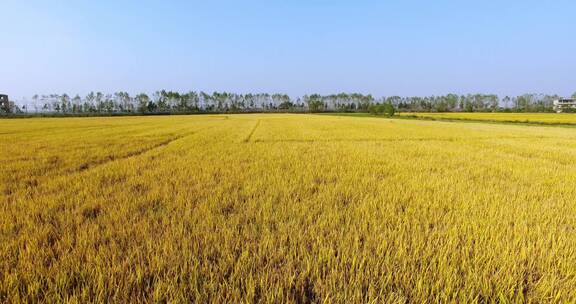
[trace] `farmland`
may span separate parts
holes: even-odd
[[[163,302],[396,302],[576,302],[576,135],[574,128],[359,117],[285,114],[245,115],[16,119],[0,120],[0,165],[0,302]],[[538,120],[572,116],[535,115]]]
[[[455,112],[436,113],[426,112],[415,113],[407,112],[400,115],[407,117],[414,117],[430,119],[445,120],[464,120],[481,121],[506,122],[540,124],[551,125],[557,124],[562,125],[576,125],[576,115],[572,113],[502,113],[476,112],[472,113],[464,112],[459,113]]]

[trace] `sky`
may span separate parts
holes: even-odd
[[[1,23],[0,32],[0,91],[18,99],[36,94],[64,93],[84,95],[90,91],[148,93],[158,90],[252,92],[284,93],[294,96],[314,93],[327,94],[343,92],[370,93],[377,97],[394,95],[409,96],[480,93],[495,93],[503,96],[536,93],[570,95],[576,91],[576,1],[446,1],[362,1],[299,0],[239,1],[92,1],[78,0],[72,1],[0,0]]]

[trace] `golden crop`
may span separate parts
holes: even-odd
[[[450,302],[576,302],[576,134],[572,128],[308,115],[268,115],[257,115],[23,119],[0,120],[2,139],[0,146],[0,302],[231,302],[391,302],[395,303]]]
[[[429,113],[431,112],[413,113],[408,112],[399,114],[402,116],[416,116],[422,118],[440,119],[461,120],[477,120],[484,121],[507,122],[539,123],[544,124],[564,124],[569,125],[573,124],[576,125],[576,115],[572,113],[494,113],[483,113],[479,112],[469,113],[465,112],[461,113],[452,112],[440,113]]]

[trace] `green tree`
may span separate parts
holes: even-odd
[[[304,97],[305,101],[307,104],[310,112],[318,112],[324,109],[324,103],[322,100],[321,96],[318,94],[312,94],[314,95],[306,96]]]
[[[81,99],[81,98],[77,93],[72,99],[72,112],[75,113],[82,112]]]
[[[149,107],[150,99],[148,95],[144,93],[139,93],[141,94],[136,95],[135,99],[137,104],[138,110],[140,113],[144,113],[148,111],[149,111]]]
[[[63,113],[68,112],[70,109],[70,97],[66,94],[64,94],[60,96],[60,101],[61,103],[60,108]]]
[[[383,103],[371,104],[368,109],[371,114],[376,115],[381,115],[392,116],[395,114],[395,110],[394,106],[390,103],[384,102],[386,103]]]

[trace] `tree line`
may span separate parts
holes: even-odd
[[[224,92],[205,93],[192,91],[185,93],[162,90],[149,95],[144,92],[133,96],[126,92],[117,92],[113,94],[105,94],[101,92],[91,92],[85,96],[63,94],[33,95],[31,102],[16,106],[15,112],[35,113],[96,114],[132,113],[136,114],[187,113],[257,112],[388,112],[395,110],[405,112],[553,112],[553,100],[560,98],[558,95],[530,94],[500,97],[494,94],[470,94],[466,95],[450,94],[439,96],[411,97],[392,96],[376,98],[371,95],[342,93],[329,95],[310,94],[295,99],[286,94],[240,94]],[[572,97],[576,98],[576,92]]]

